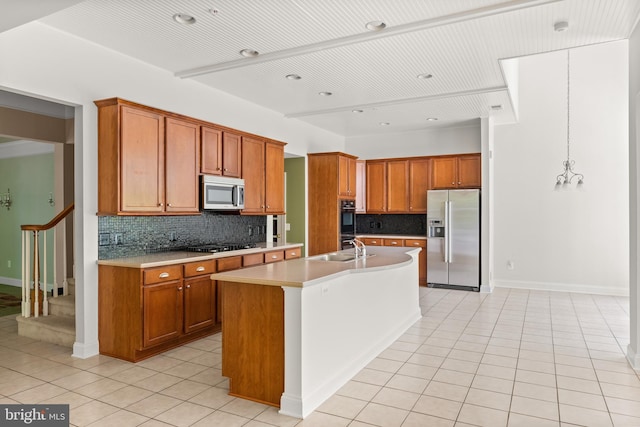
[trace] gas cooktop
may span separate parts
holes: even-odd
[[[254,243],[214,243],[212,244],[206,244],[194,246],[190,246],[184,249],[190,252],[202,252],[211,253],[224,252],[244,249],[255,248],[257,245]]]

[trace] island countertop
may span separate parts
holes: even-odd
[[[212,280],[275,286],[306,287],[314,285],[337,277],[342,275],[390,269],[410,263],[412,259],[410,254],[420,251],[420,248],[406,247],[393,247],[367,246],[367,257],[344,262],[340,261],[330,261],[318,260],[318,256],[290,260],[283,262],[260,265],[226,272],[216,273],[211,275]],[[353,253],[352,248],[334,253],[343,254]]]
[[[235,256],[239,256],[262,252],[267,252],[271,250],[284,250],[299,247],[303,245],[299,243],[278,244],[276,243],[264,243],[258,243],[255,248],[242,249],[238,250],[213,253],[179,251],[163,252],[123,258],[118,258],[102,260],[98,260],[98,265],[102,265],[137,268],[146,268],[155,267],[214,259]]]

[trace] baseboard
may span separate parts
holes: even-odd
[[[640,354],[634,350],[631,346],[631,344],[630,343],[627,347],[627,352],[626,357],[628,361],[634,370],[639,371],[640,371]]]
[[[21,279],[18,279],[0,276],[0,283],[8,285],[17,287],[21,287],[22,283]]]
[[[80,343],[76,341],[73,345],[73,352],[72,356],[77,358],[84,359],[95,356],[99,354],[99,345],[97,342],[92,344],[88,344]]]
[[[629,297],[629,288],[598,286],[583,284],[573,284],[550,282],[516,281],[512,280],[494,280],[493,282],[496,288],[509,288],[533,290],[568,292],[604,295]]]

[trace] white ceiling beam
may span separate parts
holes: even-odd
[[[251,58],[246,58],[198,67],[176,72],[175,76],[182,78],[188,78],[228,70],[240,68],[267,62],[289,58],[364,42],[413,32],[426,30],[438,27],[521,10],[559,2],[566,0],[513,0],[508,2],[451,14],[440,17],[418,21],[387,28],[381,31],[362,33],[278,51],[265,53]]]

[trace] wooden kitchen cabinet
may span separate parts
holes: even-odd
[[[94,102],[98,107],[98,173],[100,177],[98,184],[98,214],[135,215],[198,214],[199,193],[198,182],[200,139],[197,123],[166,115],[161,111],[116,98]]]
[[[387,199],[386,210],[387,213],[404,213],[409,211],[409,189],[408,160],[391,160],[386,162],[386,201]]]
[[[356,163],[356,213],[366,213],[366,161],[361,160],[357,160]]]
[[[427,264],[426,239],[405,239],[404,244],[407,247],[418,247],[423,248],[418,255],[419,265],[419,284],[426,287],[427,281]]]
[[[386,213],[387,200],[386,187],[386,161],[366,161],[366,175],[367,179],[366,184],[366,199],[367,213]]]
[[[232,256],[228,257],[220,258],[217,261],[217,271],[220,272],[235,270],[243,267],[243,256]],[[222,288],[216,283],[216,323],[222,323]]]
[[[257,215],[274,214],[281,214],[285,213],[284,202],[284,143],[263,140],[247,137],[242,137],[242,169],[245,182],[245,207],[241,213]]]
[[[430,188],[430,159],[425,158],[423,159],[413,159],[409,160],[409,213],[427,213],[427,192]]]
[[[342,152],[328,152],[324,153],[308,153],[309,232],[308,253],[312,255],[340,250],[340,200],[354,200],[357,196],[355,187],[356,183],[356,157]]]
[[[357,193],[356,186],[356,158],[351,156],[338,155],[338,180],[339,184],[338,195],[341,199],[355,199]]]
[[[380,238],[363,238],[362,240],[366,247],[367,246],[383,246],[384,244],[384,239]]]
[[[183,285],[182,280],[174,280],[155,284],[143,286],[143,348],[147,348],[170,341],[175,341],[181,335],[183,320]]]
[[[386,246],[392,246],[401,247],[405,246],[404,241],[403,239],[389,238],[384,238],[383,241],[383,245]]]
[[[274,251],[264,252],[264,263],[271,263],[276,262],[283,261],[285,256],[284,250],[278,250]]]
[[[433,189],[470,188],[481,188],[481,159],[480,154],[472,154],[470,155],[448,156],[432,158],[432,185]]]
[[[216,282],[210,279],[210,275],[216,272],[216,260],[206,260],[184,264],[184,333],[192,333],[198,330],[213,326],[216,322],[216,309],[217,305],[216,296]]]
[[[240,178],[242,166],[241,160],[242,156],[241,136],[233,133],[210,127],[201,126],[201,164],[200,171],[204,174]]]

